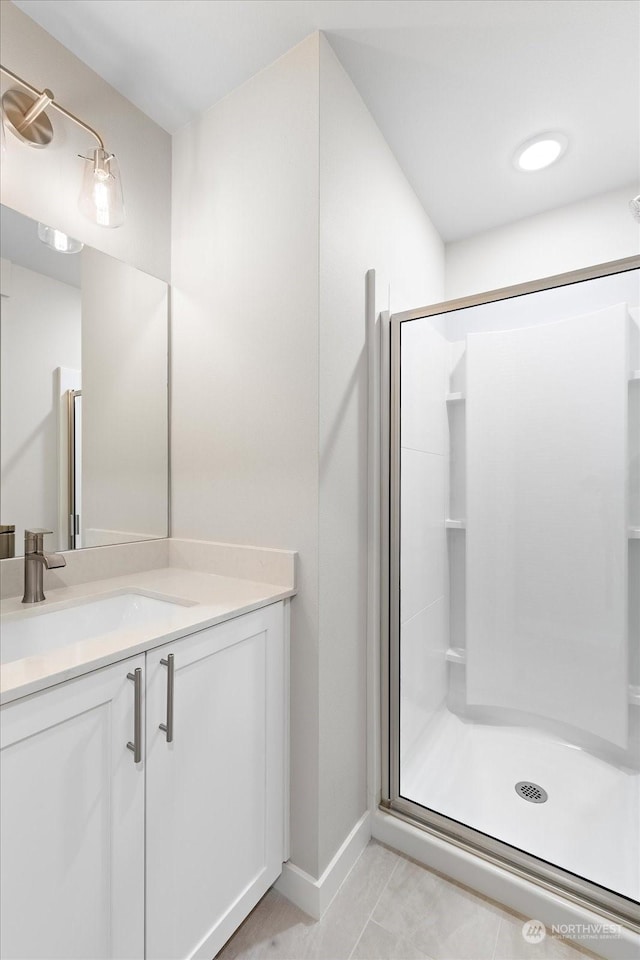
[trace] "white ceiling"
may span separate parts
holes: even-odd
[[[635,0],[13,0],[25,12],[158,123],[172,133],[315,30],[322,29],[359,90],[425,208],[445,240],[454,240],[619,186],[636,183],[640,175],[640,4]],[[518,173],[510,163],[517,145],[541,131],[560,129],[569,137],[569,149],[556,166],[534,174]]]

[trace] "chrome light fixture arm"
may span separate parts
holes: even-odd
[[[49,90],[39,91],[12,71],[0,65],[0,71],[12,80],[20,85],[36,98],[34,103],[30,106],[21,124],[15,125],[16,129],[24,138],[24,134],[28,127],[34,123],[47,106],[51,106],[68,119],[94,137],[100,149],[104,150],[104,143],[97,131],[55,101],[53,94]],[[45,143],[34,143],[31,145],[45,146],[50,142],[52,134]]]
[[[47,89],[40,91],[12,71],[0,65],[0,71],[23,89],[10,88],[2,97],[2,124],[21,142],[35,148],[46,148],[52,141],[55,132],[45,110],[50,106],[94,138],[97,143],[89,157],[80,156],[86,160],[79,200],[80,212],[98,226],[111,228],[121,226],[125,219],[125,213],[121,179],[117,160],[114,154],[107,153],[103,140],[97,131],[55,101],[53,93]]]

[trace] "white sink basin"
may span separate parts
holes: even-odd
[[[114,632],[139,628],[154,624],[161,626],[166,624],[168,629],[184,614],[185,604],[175,601],[154,598],[135,593],[124,593],[118,595],[89,601],[61,609],[29,611],[31,615],[15,614],[4,619],[0,626],[0,663],[7,663],[27,657],[42,655],[55,649]]]

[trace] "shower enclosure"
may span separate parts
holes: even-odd
[[[632,928],[640,921],[640,489],[640,257],[391,317],[391,427],[389,555],[388,718],[385,734],[384,805],[427,829]]]

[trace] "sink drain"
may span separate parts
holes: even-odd
[[[548,794],[542,787],[535,783],[527,781],[516,782],[515,789],[518,795],[529,802],[536,803],[542,803],[546,802],[548,798]]]

